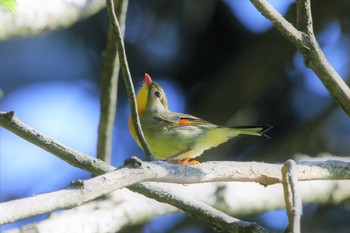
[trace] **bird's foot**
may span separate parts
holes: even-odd
[[[182,160],[172,160],[170,161],[174,163],[181,164],[182,166],[183,169],[184,167],[184,165],[198,165],[199,168],[200,166],[200,162],[195,160],[189,161],[190,159],[190,157],[186,157],[185,159],[181,161]]]

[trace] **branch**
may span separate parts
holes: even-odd
[[[120,232],[122,228],[138,225],[151,220],[156,215],[163,215],[178,211],[175,208],[169,205],[165,205],[154,200],[146,198],[128,190],[122,190],[127,192],[127,197],[122,193],[118,192],[118,196],[112,199],[94,201],[70,210],[65,211],[61,214],[43,221],[27,225],[23,228],[20,229],[22,233],[31,231],[25,229],[37,229],[36,233],[43,232],[59,233],[61,232],[90,233],[101,232]]]
[[[166,204],[161,203],[125,189],[120,189],[108,195],[108,199],[100,199],[63,212],[43,221],[30,224],[19,229],[22,233],[30,232],[31,229],[38,229],[37,233],[44,232],[61,232],[65,229],[69,229],[73,232],[80,233],[78,232],[89,233],[95,232],[97,228],[104,232],[117,232],[122,228],[135,226],[146,222],[154,217],[179,211],[178,209]],[[186,197],[200,201],[215,208],[223,210],[228,214],[238,216],[256,215],[269,210],[285,208],[281,185],[273,185],[265,187],[253,183],[231,182],[224,183],[209,183],[194,185],[162,184],[162,187],[167,189],[168,192],[176,191],[176,193],[186,193]],[[350,180],[344,180],[342,181],[318,181],[300,182],[300,194],[304,204],[333,205],[338,205],[350,199]]]
[[[143,172],[152,171],[156,177],[160,171],[154,171],[159,166],[169,171],[168,172],[164,181],[162,176],[158,176],[158,181],[162,181],[180,183],[192,183],[218,181],[235,181],[258,182],[264,185],[274,184],[281,182],[281,178],[280,171],[281,165],[253,162],[210,162],[202,163],[200,168],[192,166],[186,166],[184,170],[177,164],[159,161],[155,161],[151,163],[137,161],[139,169],[143,168]],[[76,151],[62,144],[51,138],[44,135],[21,122],[14,114],[14,112],[0,112],[0,125],[19,136],[51,153],[55,155],[73,166],[83,169],[97,175],[112,171],[116,168],[104,162]],[[333,179],[350,179],[350,159],[344,159],[344,161],[334,160],[330,159],[326,161],[312,161],[298,162],[298,180]],[[135,160],[130,161],[135,163]]]
[[[302,211],[302,203],[298,187],[298,183],[296,167],[296,163],[292,160],[287,160],[284,164],[281,170],[282,174],[282,181],[284,192],[284,196],[286,207],[289,223],[286,232],[291,233],[300,233],[300,222]]]
[[[297,27],[300,31],[304,32],[308,35],[310,35],[314,36],[313,27],[312,17],[311,10],[311,4],[309,0],[296,0],[296,4],[297,10],[296,15],[297,13]]]
[[[113,25],[109,22],[106,49],[102,56],[103,59],[102,64],[101,80],[100,103],[100,115],[98,133],[98,139],[97,158],[108,163],[111,163],[112,140],[112,136],[117,105],[118,80],[120,67],[118,56],[117,57],[116,39],[113,32]],[[117,16],[121,23],[122,27],[121,30],[124,35],[126,14],[128,4],[128,0],[119,0],[115,2],[117,4],[115,9]]]
[[[301,32],[299,31],[290,23],[272,6],[265,0],[250,0],[252,3],[261,14],[269,20],[271,21],[271,22],[281,33],[283,35],[293,42],[293,44],[298,44],[303,43],[303,37]]]
[[[132,81],[132,79],[129,68],[125,51],[125,48],[121,31],[118,20],[114,11],[114,5],[113,0],[107,0],[107,5],[108,13],[110,17],[109,19],[113,27],[116,38],[117,48],[122,71],[128,95],[129,103],[130,101],[131,116],[135,124],[134,125],[138,138],[148,160],[153,160],[152,154],[148,146],[143,133],[142,130],[138,113],[134,87]]]
[[[42,194],[31,197],[5,202],[0,204],[0,208],[2,212],[0,221],[0,225],[19,220],[25,218],[51,212],[57,210],[71,208],[93,200],[98,197],[109,193],[113,191],[133,184],[145,180],[154,178],[151,173],[149,173],[150,177],[141,170],[137,169],[121,168],[119,170],[86,180],[79,180],[74,182],[66,189],[54,192]]]
[[[44,135],[30,127],[26,125],[22,122],[15,116],[14,112],[9,112],[5,113],[0,111],[0,125],[13,133],[26,140],[51,153],[55,155],[71,165],[82,169],[92,173],[95,175],[99,175],[115,169],[114,167],[110,165],[99,160],[81,153],[73,149],[66,146],[50,137]]]
[[[311,5],[309,0],[297,0],[297,22],[300,29],[299,31],[293,26],[277,11],[265,0],[250,0],[255,7],[268,19],[273,23],[275,27],[295,45],[304,58],[304,62],[306,66],[313,70],[332,96],[336,99],[348,116],[350,117],[350,89],[344,81],[329,63],[318,44],[312,28]]]
[[[157,216],[176,212],[180,212],[175,207],[158,202],[126,189],[115,191],[108,199],[97,199],[96,201],[90,202],[78,207],[62,212],[42,221],[29,224],[17,229],[12,229],[8,232],[3,233],[19,232],[24,233],[33,233],[34,228],[36,233],[60,233],[64,232],[85,233],[108,232],[128,232],[126,231],[121,231],[123,228],[136,226],[146,222]]]
[[[244,221],[234,218],[204,203],[180,194],[173,190],[170,192],[162,187],[162,185],[145,183],[143,184],[136,184],[130,189],[153,199],[157,200],[161,202],[170,204],[182,210],[188,214],[191,214],[199,219],[203,219],[217,226],[221,230],[229,232],[270,232],[257,224]]]
[[[93,15],[105,7],[105,3],[103,1],[77,0],[64,1],[60,0],[52,0],[44,3],[40,1],[16,1],[14,12],[8,11],[1,7],[0,8],[0,41],[3,40],[9,39],[13,37],[36,35],[43,32],[45,30],[51,30],[68,27],[80,20],[85,19],[92,15]]]
[[[279,183],[282,179],[280,173],[281,165],[251,162],[210,162],[202,163],[200,169],[196,167],[190,166],[184,169],[179,165],[161,161],[145,162],[135,159],[131,159],[127,162],[126,166],[112,172],[75,184],[71,188],[27,198],[7,202],[0,205],[4,212],[0,224],[11,222],[24,218],[61,209],[70,208],[85,203],[119,188],[126,187],[141,182],[150,181],[187,184],[208,182],[229,181],[258,182],[265,185]],[[298,165],[298,170],[297,175],[299,180],[336,179],[350,179],[350,162],[334,161],[325,161],[318,164],[315,162],[303,162],[303,165]],[[337,174],[342,176],[334,177],[330,169],[341,170]],[[148,191],[152,195],[153,188],[149,188]],[[24,211],[18,211],[20,207]],[[46,204],[38,204],[44,202]],[[174,193],[173,198],[176,198]]]
[[[108,193],[115,189],[128,186],[139,182],[146,181],[168,182],[184,184],[219,181],[235,181],[258,182],[265,185],[274,184],[281,181],[280,165],[253,162],[249,163],[239,162],[212,162],[202,163],[200,168],[193,166],[187,166],[183,170],[180,165],[161,161],[143,162],[136,159],[132,159],[126,163],[128,167],[123,167],[111,173],[83,182],[81,186],[55,192],[48,194],[44,194],[0,204],[0,208],[8,215],[6,217],[2,215],[1,221],[5,222],[14,221],[18,219],[65,208],[76,206]],[[0,125],[21,137],[35,144],[62,159],[72,165],[89,171],[95,174],[105,173],[115,169],[113,166],[75,151],[36,131],[23,124],[12,112],[6,113],[0,112]],[[305,180],[330,179],[350,179],[350,159],[342,161],[329,160],[325,161],[314,161],[300,162],[298,166],[298,180]],[[54,205],[47,205],[49,200],[53,200]],[[21,212],[28,209],[27,213]],[[32,207],[30,203],[35,203]],[[50,195],[54,195],[52,199]],[[149,192],[152,192],[151,187]],[[105,185],[109,187],[102,187]]]

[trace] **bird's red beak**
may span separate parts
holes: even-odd
[[[147,86],[150,86],[152,84],[152,80],[150,76],[146,73],[145,74],[145,82]]]

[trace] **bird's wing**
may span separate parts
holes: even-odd
[[[214,126],[214,125],[207,121],[201,119],[197,117],[191,115],[180,113],[167,112],[167,113],[162,114],[157,116],[160,120],[165,121],[169,123],[174,127],[189,126],[203,126],[207,127]]]

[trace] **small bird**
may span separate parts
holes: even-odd
[[[241,135],[268,136],[264,133],[273,127],[269,126],[230,127],[219,126],[191,115],[180,113],[171,112],[168,108],[168,102],[164,91],[157,83],[153,82],[150,76],[146,72],[145,77],[145,81],[138,93],[136,99],[138,112],[143,132],[148,145],[152,153],[156,158],[176,163],[181,163],[183,168],[185,164],[196,165],[201,164],[195,160],[189,160],[201,155],[204,151],[217,146],[236,136]],[[141,147],[134,127],[134,123],[130,114],[129,121],[129,128],[131,133],[137,144]]]

